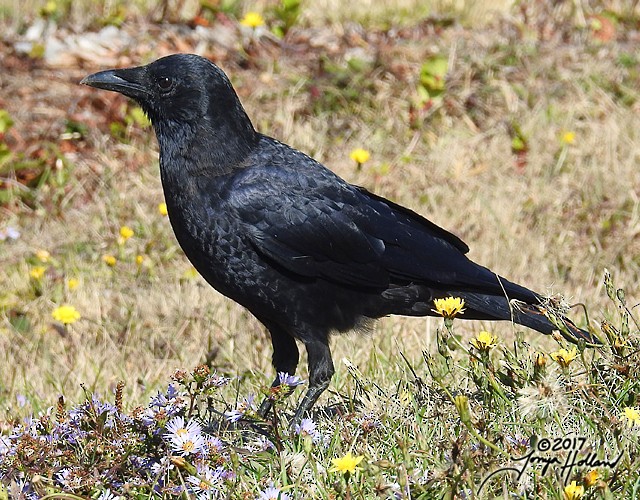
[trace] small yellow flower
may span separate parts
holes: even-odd
[[[67,288],[71,291],[75,290],[79,285],[80,283],[78,279],[74,278],[71,278],[67,280]]]
[[[562,368],[567,368],[569,365],[578,355],[577,349],[574,346],[570,351],[564,348],[562,348],[550,354],[551,358],[560,364]]]
[[[137,255],[136,258],[136,264],[139,266],[141,266],[143,263],[145,259],[146,258],[142,255]]]
[[[561,143],[565,145],[570,145],[574,144],[576,135],[574,132],[570,131],[566,131],[562,133],[560,140]]]
[[[241,25],[252,28],[256,28],[265,24],[264,20],[260,13],[252,11],[248,12],[240,22]]]
[[[163,202],[164,203],[160,203],[157,208],[159,213],[163,216],[167,216],[168,212],[167,208],[167,204]]]
[[[497,337],[489,332],[485,331],[480,331],[470,342],[474,347],[480,351],[487,351],[496,346],[497,344]]]
[[[345,456],[338,458],[332,459],[333,466],[329,470],[329,472],[339,472],[344,474],[349,473],[353,474],[356,470],[359,463],[363,460],[364,456],[353,457],[350,450]]]
[[[535,364],[538,368],[542,368],[546,366],[547,360],[546,356],[542,353],[536,353]]]
[[[640,425],[640,412],[635,408],[630,407],[626,407],[622,410],[624,411],[623,417],[627,419],[627,423],[628,427],[633,427],[636,425]]]
[[[576,481],[572,481],[569,485],[565,486],[564,491],[564,496],[565,500],[578,500],[582,498],[584,494],[584,487],[581,485],[577,485]]]
[[[36,258],[41,262],[46,263],[50,260],[50,253],[46,250],[42,249],[38,249],[35,253]]]
[[[354,161],[359,165],[360,165],[366,162],[370,159],[370,152],[362,148],[358,148],[351,151],[350,155],[350,159]]]
[[[182,279],[189,280],[196,279],[199,275],[198,271],[192,266],[191,265],[182,275]]]
[[[47,268],[44,266],[36,266],[32,268],[31,268],[29,272],[30,277],[36,280],[41,280],[44,275],[46,271]]]
[[[127,240],[134,236],[134,232],[130,227],[126,226],[122,226],[119,231],[120,236],[119,237],[119,242],[120,244],[124,244]]]
[[[597,470],[593,469],[583,477],[583,483],[587,486],[585,487],[590,487],[596,484],[600,476],[599,472]]]
[[[73,323],[81,318],[80,313],[73,306],[63,305],[53,310],[52,315],[55,320],[61,322],[66,325]]]
[[[108,254],[102,256],[102,259],[107,265],[112,267],[116,265],[117,260],[115,256]]]
[[[58,9],[58,7],[57,2],[53,0],[49,0],[49,2],[48,0],[43,8],[42,6],[42,13],[49,16],[55,14]]]
[[[435,310],[434,311],[441,315],[445,318],[453,318],[459,314],[463,314],[464,310],[464,299],[457,297],[449,297],[441,299],[434,299]]]

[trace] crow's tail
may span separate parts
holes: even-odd
[[[465,300],[465,311],[461,317],[467,319],[510,320],[518,324],[528,327],[545,334],[550,334],[555,331],[559,332],[564,338],[573,343],[577,343],[582,340],[588,345],[595,346],[601,345],[600,340],[588,331],[581,329],[551,306],[545,306],[542,302],[538,304],[532,304],[516,300],[508,301],[504,296],[496,296],[477,293],[465,293],[457,292],[452,295],[459,296]]]

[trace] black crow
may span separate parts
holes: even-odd
[[[334,371],[328,339],[331,333],[366,328],[377,318],[392,314],[415,316],[437,315],[433,300],[450,296],[462,298],[466,307],[460,319],[509,320],[549,335],[557,329],[569,340],[597,344],[597,340],[562,316],[548,320],[542,296],[503,278],[466,258],[468,247],[463,241],[415,212],[357,186],[351,185],[305,154],[255,130],[224,71],[208,60],[196,55],[179,54],[165,57],[145,66],[104,71],[85,77],[82,84],[121,93],[135,100],[150,118],[159,143],[161,177],[170,221],[178,241],[191,263],[216,290],[247,308],[270,331],[274,353],[272,361],[276,371],[294,375],[300,358],[296,340],[303,343],[308,355],[309,387],[293,419],[297,422],[328,386]],[[264,415],[270,410],[268,398],[260,408]]]

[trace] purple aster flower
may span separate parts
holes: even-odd
[[[296,424],[294,430],[296,434],[303,437],[310,436],[314,442],[315,442],[321,439],[322,435],[317,429],[316,424],[312,419],[308,418],[303,418],[299,424]]]
[[[256,409],[254,403],[254,395],[250,395],[234,410],[228,411],[224,413],[228,421],[233,422],[237,422],[246,415],[249,411],[255,412]]]
[[[157,411],[151,408],[147,408],[139,417],[140,420],[145,427],[150,427],[156,425],[156,419]]]
[[[10,484],[9,489],[8,487],[9,498],[13,498],[29,500],[39,498],[37,494],[33,489],[31,483],[24,479],[18,479]]]
[[[221,387],[229,383],[230,378],[219,375],[217,373],[209,374],[203,383],[203,388],[208,388]]]
[[[101,493],[97,500],[119,500],[123,497],[116,495],[115,495],[109,490],[111,489],[107,489]]]
[[[71,468],[63,468],[55,474],[55,478],[58,483],[64,488],[69,490],[73,490],[77,488],[81,485],[81,479],[79,475]]]
[[[152,397],[149,404],[150,407],[163,407],[167,405],[168,401],[167,397],[162,393],[158,392],[156,396]]]
[[[234,423],[239,421],[243,417],[245,412],[241,410],[232,410],[225,412],[225,415],[228,421]]]
[[[128,458],[129,462],[134,469],[143,474],[152,475],[152,468],[156,463],[152,458],[148,457],[134,455],[130,455]]]
[[[158,392],[157,395],[151,398],[147,412],[155,415],[158,411],[163,410],[166,415],[170,417],[175,415],[187,405],[183,395],[173,384],[170,383],[165,394]]]
[[[32,437],[36,438],[39,436],[39,432],[38,428],[40,424],[38,419],[35,418],[31,415],[30,415],[24,419],[22,425],[14,428],[14,434],[12,434],[12,437],[21,437],[26,434]]]
[[[51,441],[56,442],[60,441],[66,443],[77,444],[87,437],[88,432],[79,428],[78,422],[70,421],[64,421],[56,424],[51,432]]]
[[[156,462],[151,465],[151,471],[155,476],[159,476],[165,474],[171,470],[175,467],[168,457],[165,456],[160,459],[160,462]]]
[[[0,231],[0,241],[3,241],[7,239],[15,240],[19,238],[20,238],[21,234],[18,230],[11,226],[9,226],[4,229]]]
[[[185,424],[183,416],[179,416],[172,419],[166,426],[166,432],[163,436],[169,443],[173,451],[183,456],[196,454],[206,452],[205,440],[202,434],[201,426],[193,420],[191,420]]]
[[[259,496],[255,500],[292,500],[288,494],[284,493],[278,488],[272,484],[261,492]]]
[[[117,413],[117,409],[112,403],[105,401],[101,401],[99,396],[97,394],[93,394],[91,403],[97,415],[101,415],[105,413],[109,414],[113,414]]]
[[[166,395],[168,399],[172,400],[180,396],[180,392],[173,384],[169,384],[167,388]]]
[[[519,448],[528,448],[530,445],[530,438],[517,434],[515,435],[507,435],[506,440],[513,446]]]
[[[280,385],[286,385],[292,388],[294,388],[305,383],[300,377],[283,372],[278,372],[278,374]]]
[[[212,454],[210,453],[218,454],[221,452],[224,446],[222,441],[216,436],[206,435],[205,440],[205,456]]]
[[[221,491],[223,476],[222,477],[223,469],[221,468],[212,469],[207,465],[202,465],[197,466],[197,476],[189,476],[187,480],[190,489],[196,496],[200,500],[217,498],[221,495]]]

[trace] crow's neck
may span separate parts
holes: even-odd
[[[180,123],[167,120],[157,124],[155,128],[160,148],[160,163],[164,176],[176,178],[186,176],[207,176],[211,177],[225,175],[242,166],[258,140],[258,135],[246,115],[237,119],[224,121],[214,118],[200,120],[195,123]]]

